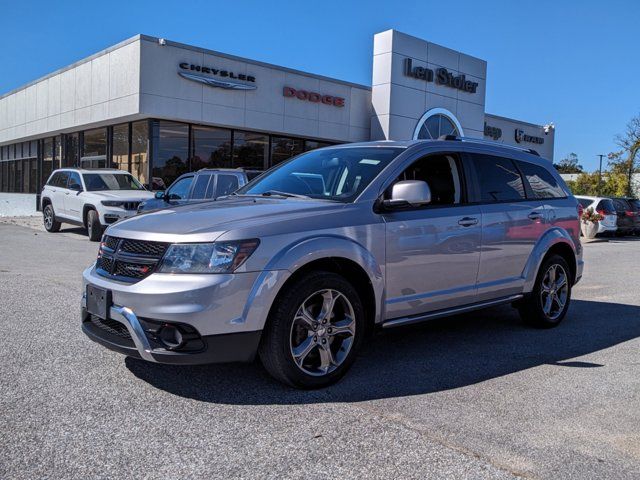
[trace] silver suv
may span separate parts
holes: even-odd
[[[107,348],[152,362],[179,364],[250,361],[258,354],[265,368],[278,380],[300,388],[319,388],[337,381],[352,364],[364,340],[378,328],[389,328],[505,303],[513,304],[527,323],[544,328],[558,326],[568,310],[572,286],[581,278],[583,267],[576,201],[550,163],[529,151],[473,140],[449,138],[435,141],[377,142],[334,146],[305,153],[279,165],[226,198],[125,219],[106,229],[96,263],[83,272],[82,328],[89,337]]]

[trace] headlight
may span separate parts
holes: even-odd
[[[159,273],[231,273],[241,266],[260,244],[258,239],[233,242],[219,242],[199,244],[174,244],[170,245],[158,270]]]
[[[105,200],[101,201],[101,203],[102,205],[112,207],[121,207],[125,204],[124,203],[123,201],[114,201]]]

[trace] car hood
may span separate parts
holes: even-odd
[[[142,214],[114,224],[106,231],[110,235],[145,240],[194,242],[201,241],[212,241],[227,231],[239,228],[256,227],[256,236],[259,236],[259,226],[281,221],[294,221],[316,215],[324,215],[342,210],[346,204],[313,199],[248,197],[227,197],[219,200],[178,206]]]
[[[99,191],[87,192],[98,197],[105,199],[136,201],[147,200],[154,197],[154,193],[149,191],[129,190],[107,190],[103,191]]]

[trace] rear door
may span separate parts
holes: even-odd
[[[210,173],[200,173],[196,175],[196,176],[192,186],[189,198],[192,201],[198,201],[203,200],[207,198],[207,191],[211,183],[215,182],[214,175]]]
[[[537,199],[541,201],[544,207],[548,224],[544,224],[549,227],[556,226],[561,228],[568,232],[576,244],[579,242],[580,232],[580,227],[578,217],[577,204],[573,197],[569,197],[566,191],[555,176],[542,166],[528,162],[518,160],[516,163],[524,177],[528,197]]]
[[[520,171],[512,159],[498,156],[476,153],[468,153],[466,159],[473,164],[479,205],[482,217],[482,243],[478,276],[478,301],[485,301],[521,293],[524,282],[523,271],[536,242],[548,227],[543,204],[539,199],[527,198],[524,181]]]
[[[68,171],[59,171],[54,174],[49,184],[50,188],[50,196],[56,216],[68,218],[68,215],[66,209],[65,200],[67,189],[67,184],[69,173]]]

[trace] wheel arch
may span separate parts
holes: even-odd
[[[242,322],[259,328],[263,328],[279,295],[290,285],[305,274],[312,271],[327,271],[343,275],[354,287],[362,300],[369,331],[373,330],[373,326],[381,321],[384,284],[380,266],[372,254],[361,245],[349,238],[336,236],[324,236],[299,240],[287,246],[274,256],[255,281],[244,309]]]
[[[577,256],[576,247],[570,236],[563,230],[559,228],[555,228],[549,230],[539,239],[530,256],[523,274],[525,281],[524,292],[527,293],[532,291],[541,265],[550,255],[557,254],[563,257],[570,267],[571,271],[572,284],[575,284],[577,273]]]
[[[82,222],[84,227],[87,227],[87,218],[88,212],[91,210],[95,210],[97,213],[97,208],[92,204],[85,204],[83,207],[82,218]]]

